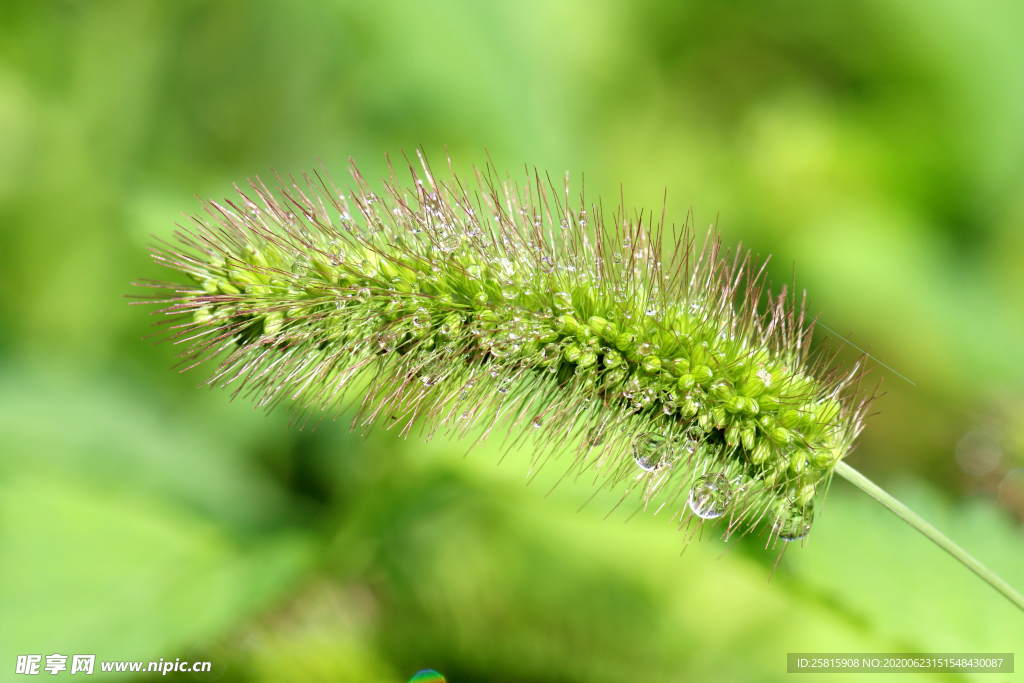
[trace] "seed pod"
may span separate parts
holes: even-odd
[[[696,383],[704,385],[711,381],[713,377],[713,373],[710,367],[699,364],[691,367],[690,373]]]

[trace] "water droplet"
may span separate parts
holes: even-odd
[[[533,419],[532,424],[534,428],[539,428],[543,425],[544,421],[542,417],[541,416],[537,416]]]
[[[666,438],[658,434],[644,432],[639,434],[633,439],[632,448],[635,462],[643,471],[653,472],[657,471],[668,465],[671,454],[671,447]]]
[[[446,231],[438,233],[437,238],[438,248],[445,253],[450,253],[457,249],[461,241],[459,235],[454,232]]]
[[[587,213],[585,209],[581,209],[579,213],[579,223],[581,227],[586,227],[588,223],[588,218]]]
[[[513,285],[505,285],[501,287],[501,292],[503,297],[508,300],[513,300],[518,296],[519,292],[517,288]]]
[[[624,239],[623,242],[623,248],[626,249],[630,249],[632,245],[632,241],[630,236],[627,235]]]
[[[683,435],[683,447],[686,453],[690,455],[694,454],[698,450],[703,434],[699,428],[695,426],[690,426]]]
[[[623,258],[622,259],[622,254],[618,252],[614,252],[613,255],[613,261],[615,264],[619,264],[622,262]]]
[[[653,316],[657,315],[658,311],[657,307],[653,304],[649,303],[645,309],[645,315],[654,317]]]
[[[369,289],[364,287],[357,290],[355,298],[361,303],[365,303],[369,301],[371,296],[371,293]]]
[[[390,332],[379,333],[377,337],[377,343],[380,349],[387,352],[391,352],[395,349],[397,341],[397,335]]]
[[[412,317],[412,323],[414,327],[422,329],[430,325],[431,319],[430,312],[426,309],[421,307],[415,311]]]
[[[554,294],[553,299],[553,304],[556,309],[565,310],[572,308],[572,301],[571,297],[568,293],[560,291]]]
[[[606,430],[604,425],[599,425],[589,429],[587,436],[587,442],[590,447],[596,447],[602,445],[605,439]]]
[[[559,346],[553,343],[549,343],[542,349],[541,354],[542,362],[550,362],[558,358],[561,352]]]
[[[511,379],[506,377],[498,381],[497,391],[502,394],[507,394],[510,389],[512,383]]]
[[[813,517],[813,501],[809,501],[805,506],[794,503],[789,504],[776,520],[773,526],[773,530],[781,540],[789,542],[802,539],[811,529]]]
[[[490,347],[490,354],[496,358],[501,358],[506,356],[513,351],[513,344],[508,339],[500,338],[493,341]]]
[[[344,255],[342,247],[339,241],[335,240],[329,241],[328,248],[327,247],[332,262],[336,265],[340,264],[344,262]]]
[[[304,256],[300,256],[291,264],[291,272],[296,275],[302,276],[307,272],[309,265],[308,259]]]
[[[563,217],[560,221],[560,228],[564,230],[568,228],[569,227],[569,223],[567,219]]]
[[[655,350],[653,346],[649,343],[644,342],[638,348],[638,353],[643,356],[647,356],[652,354]]]
[[[732,492],[730,483],[723,474],[715,472],[706,474],[696,479],[691,487],[687,502],[693,513],[704,519],[714,519],[724,514],[731,502]]]

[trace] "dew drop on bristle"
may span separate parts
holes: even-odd
[[[445,231],[446,232],[439,233],[437,239],[439,249],[445,253],[450,253],[457,249],[461,241],[460,237],[456,233]]]
[[[371,297],[371,293],[369,289],[364,287],[357,290],[355,298],[361,303],[365,303],[369,301]]]
[[[714,519],[724,514],[731,502],[732,496],[731,485],[723,474],[715,472],[706,474],[696,479],[691,487],[687,501],[688,505],[694,514],[704,519]]]
[[[686,453],[689,455],[696,453],[700,445],[702,434],[698,427],[690,427],[685,431],[683,438],[683,447]]]
[[[377,335],[377,343],[379,348],[383,351],[389,352],[394,350],[396,346],[397,336],[393,333],[385,332]]]
[[[652,472],[658,471],[668,464],[671,454],[671,446],[665,437],[658,434],[643,432],[634,437],[632,445],[634,459],[637,465],[645,471]]]
[[[590,447],[596,447],[602,445],[605,439],[606,429],[602,424],[589,429],[587,435],[587,442]]]
[[[307,272],[309,265],[308,260],[304,257],[299,257],[291,264],[291,272],[296,275],[302,276]]]
[[[811,529],[813,518],[813,501],[809,501],[806,505],[792,503],[782,510],[773,525],[773,530],[779,539],[788,542],[802,539]]]
[[[538,416],[533,419],[532,424],[533,428],[539,428],[542,426],[544,422],[542,416]]]
[[[554,294],[553,299],[554,308],[561,310],[569,310],[572,306],[571,296],[567,293],[561,291]]]
[[[430,312],[425,308],[420,307],[415,311],[412,317],[412,323],[414,327],[421,329],[429,326],[431,319]]]
[[[497,358],[501,358],[508,355],[513,349],[513,344],[509,340],[503,339],[497,339],[491,344],[490,349],[491,355]]]
[[[333,264],[338,265],[344,262],[344,259],[342,247],[337,240],[331,240],[328,245],[328,252],[331,256],[330,257]]]

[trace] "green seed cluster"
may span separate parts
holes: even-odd
[[[430,435],[440,428],[461,436],[480,426],[486,435],[505,427],[511,445],[533,436],[538,464],[545,453],[578,443],[570,468],[638,492],[645,506],[660,496],[683,525],[723,517],[729,532],[767,521],[782,540],[800,539],[809,529],[813,499],[859,433],[868,401],[856,399],[855,375],[812,368],[808,355],[811,329],[785,293],[772,297],[749,255],[727,259],[715,237],[698,253],[687,229],[670,239],[662,226],[650,229],[617,213],[608,226],[596,207],[569,208],[569,196],[537,181],[521,192],[485,179],[481,193],[472,198],[455,179],[438,183],[424,162],[422,180],[412,168],[412,187],[404,190],[391,174],[385,198],[376,196],[355,171],[357,190],[346,193],[316,182],[284,189],[282,203],[260,184],[236,203],[206,205],[212,220],[197,219],[193,231],[178,234],[185,249],[158,252],[158,261],[193,278],[195,289],[175,288],[167,314],[185,316],[174,335],[188,345],[183,357],[221,359],[211,383],[235,384],[265,406],[291,399],[301,416],[338,411],[355,393],[356,424],[400,424],[405,431],[421,416]]]

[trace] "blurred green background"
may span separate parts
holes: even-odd
[[[318,159],[340,180],[351,155],[370,179],[386,173],[384,155],[423,146],[438,165],[448,149],[459,171],[492,157],[500,169],[585,173],[587,193],[658,209],[667,187],[667,215],[679,224],[691,208],[700,227],[717,222],[727,242],[774,254],[771,278],[807,288],[813,313],[915,383],[883,370],[886,390],[851,461],[1021,588],[1024,570],[1024,6],[1010,0],[727,0],[557,0],[400,2],[4,0],[0,16],[0,678],[13,677],[16,654],[93,653],[101,660],[210,659],[222,681],[403,681],[427,666],[463,682],[775,681],[785,679],[786,652],[1024,652],[1024,615],[938,550],[843,482],[835,483],[807,547],[792,547],[767,585],[774,554],[754,541],[730,545],[707,537],[680,557],[684,539],[659,517],[607,512],[615,501],[602,495],[577,514],[593,490],[585,483],[549,490],[555,467],[527,487],[527,453],[499,460],[497,445],[467,454],[464,443],[350,434],[346,417],[308,432],[287,426],[287,410],[266,416],[223,392],[196,390],[203,374],[172,371],[174,348],[141,342],[153,318],[123,297],[136,277],[167,278],[148,260],[147,245],[200,208],[192,194],[221,199],[250,176],[317,169]],[[906,675],[898,680],[1024,680],[1017,676]]]

